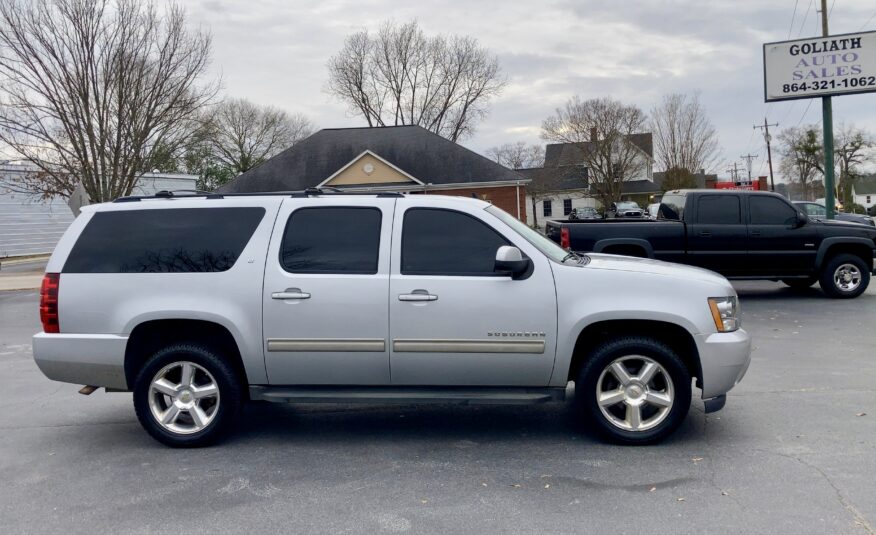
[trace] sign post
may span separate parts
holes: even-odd
[[[822,37],[817,37],[763,44],[764,66],[764,96],[766,102],[770,102],[808,98],[821,98],[823,110],[824,146],[824,174],[827,217],[833,219],[835,206],[832,96],[871,92],[876,92],[876,31],[828,36],[826,0],[821,0],[822,22]]]

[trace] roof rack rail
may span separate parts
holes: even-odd
[[[271,196],[307,197],[333,195],[357,195],[398,198],[403,196],[401,192],[387,191],[374,192],[364,191],[347,191],[333,187],[324,187],[320,188],[308,188],[300,191],[248,192],[224,193],[185,189],[177,190],[161,190],[152,195],[126,196],[115,199],[113,203],[138,202],[144,199],[168,199],[191,198],[220,199],[228,197]]]

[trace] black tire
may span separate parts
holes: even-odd
[[[810,278],[792,279],[782,279],[783,283],[793,289],[801,290],[809,288],[818,281],[818,277],[808,277]]]
[[[825,263],[819,279],[820,286],[826,295],[832,298],[838,298],[845,299],[858,297],[866,290],[869,284],[871,275],[870,271],[872,268],[865,263],[863,259],[857,256],[849,254],[839,254],[828,259]],[[854,266],[857,270],[860,279],[857,285],[852,289],[844,289],[842,285],[837,283],[835,277],[839,269],[844,266]]]
[[[243,400],[242,386],[231,365],[211,349],[195,344],[179,344],[163,348],[149,358],[139,372],[135,381],[133,395],[134,408],[141,425],[153,438],[170,447],[186,448],[207,446],[215,443],[226,435],[238,418]],[[177,362],[188,362],[196,364],[211,375],[218,389],[217,405],[211,421],[201,430],[185,434],[171,431],[158,422],[153,414],[150,404],[150,389],[152,381],[160,371]]]
[[[586,422],[596,429],[601,436],[614,443],[629,445],[644,445],[659,442],[675,431],[684,420],[689,410],[691,401],[691,375],[679,356],[665,344],[648,337],[630,336],[608,340],[591,351],[576,380],[575,401]],[[674,398],[666,416],[655,426],[645,430],[633,431],[622,429],[612,422],[602,411],[597,400],[597,384],[603,372],[618,358],[640,356],[649,358],[659,364],[671,379]],[[611,410],[621,407],[625,408],[626,403],[620,403]]]

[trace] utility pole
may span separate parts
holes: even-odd
[[[738,181],[738,169],[737,162],[733,162],[733,168],[727,169],[726,171],[730,173],[733,181],[735,183],[739,182]]]
[[[771,137],[769,133],[769,127],[771,126],[778,127],[778,123],[768,124],[765,116],[763,125],[754,125],[754,129],[762,128],[764,132],[764,137],[767,149],[770,178],[770,187],[771,191],[775,191],[775,186],[774,182],[773,169],[771,157]],[[823,4],[826,0],[822,0]]]
[[[822,96],[823,120],[824,156],[824,178],[826,213],[826,219],[834,219],[835,204],[834,187],[835,182],[834,159],[833,121],[832,110],[832,101],[830,96]],[[828,21],[827,0],[820,0],[822,23],[822,36],[825,37],[829,36]]]
[[[752,181],[752,161],[757,158],[757,155],[746,154],[740,157],[741,159],[746,160],[746,164],[748,177],[748,182],[751,183]]]

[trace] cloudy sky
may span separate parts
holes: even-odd
[[[765,105],[763,101],[762,46],[765,42],[820,35],[819,0],[641,0],[635,1],[431,0],[186,0],[190,22],[210,29],[214,37],[214,71],[222,77],[225,93],[307,115],[320,127],[363,126],[363,120],[347,114],[346,107],[325,94],[326,60],[341,48],[345,36],[364,28],[374,29],[389,17],[401,22],[416,18],[427,34],[461,34],[473,36],[496,55],[509,82],[502,95],[493,101],[490,115],[463,144],[481,153],[491,146],[516,141],[539,142],[540,122],[573,95],[589,98],[609,95],[648,111],[665,93],[698,91],[718,131],[724,154],[720,174],[743,154],[756,154],[754,173],[767,174],[764,140],[751,126],[765,119],[784,127],[821,122],[821,100],[802,100]],[[872,0],[829,0],[831,34],[876,29],[876,2]],[[876,133],[876,93],[834,98],[835,123],[850,122]]]

